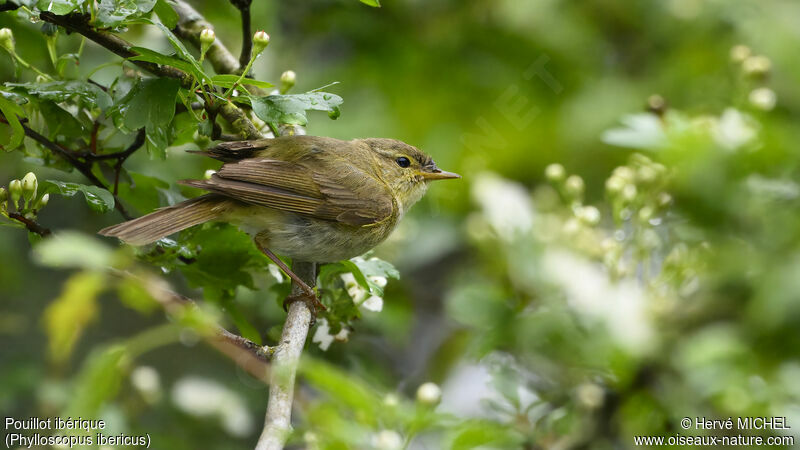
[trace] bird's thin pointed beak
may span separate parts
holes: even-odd
[[[422,172],[423,178],[427,180],[452,179],[457,179],[462,177],[460,175],[452,172],[443,171],[437,168],[429,172]]]

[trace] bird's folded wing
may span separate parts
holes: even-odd
[[[303,164],[270,159],[254,158],[226,164],[210,180],[185,180],[180,183],[213,192],[248,203],[296,213],[316,218],[360,226],[378,223],[391,216],[393,209],[392,197],[386,186],[374,178],[351,166],[341,171],[328,171],[324,174],[310,169]]]

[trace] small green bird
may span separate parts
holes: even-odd
[[[423,196],[430,180],[461,178],[457,174],[440,170],[429,156],[414,147],[397,140],[376,138],[347,141],[324,137],[304,136],[285,136],[272,139],[223,143],[201,153],[224,162],[220,170],[207,180],[182,180],[182,184],[206,190],[210,193],[156,211],[151,214],[100,230],[99,234],[116,237],[133,245],[148,244],[176,232],[207,221],[223,221],[236,225],[251,235],[260,249],[309,292],[310,288],[291,272],[269,249],[298,261],[323,263],[347,259],[362,254],[386,239],[409,208]]]

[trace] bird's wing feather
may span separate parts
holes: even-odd
[[[392,195],[383,183],[360,170],[349,165],[338,170],[314,171],[301,162],[291,162],[262,158],[252,158],[226,164],[209,180],[185,180],[180,183],[214,192],[248,203],[296,213],[316,218],[360,226],[378,223],[391,216],[393,209]]]

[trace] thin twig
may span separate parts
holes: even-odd
[[[91,168],[91,164],[81,161],[77,155],[52,141],[23,124],[22,125],[26,135],[54,153],[64,159],[80,172],[93,184],[103,189],[109,190],[102,181],[94,175]],[[112,193],[115,200],[115,207],[126,220],[132,219],[123,206],[116,195]]]
[[[307,303],[300,301],[291,302],[283,329],[280,342],[275,349],[272,359],[273,365],[269,381],[270,386],[268,405],[263,429],[256,446],[256,450],[281,450],[289,436],[291,432],[291,417],[294,387],[297,368],[307,337],[311,322],[311,311]],[[296,274],[309,286],[314,286],[316,277],[316,263],[295,261],[291,270]],[[305,295],[305,291],[296,283],[292,283],[292,296]]]
[[[173,3],[174,9],[179,18],[175,33],[181,38],[189,42],[196,47],[200,48],[200,33],[205,29],[214,29],[213,25],[209,22],[190,5],[186,2],[182,0],[178,0]],[[218,37],[213,44],[210,46],[206,54],[206,58],[211,64],[215,71],[220,74],[236,74],[240,69],[239,62],[221,41]]]
[[[113,34],[93,28],[88,21],[90,16],[78,13],[73,13],[61,16],[45,11],[40,13],[40,18],[44,21],[64,27],[68,31],[78,33],[120,56],[127,59],[138,55],[135,51],[131,50],[132,44]],[[220,108],[220,115],[228,121],[233,128],[237,130],[243,139],[256,139],[262,136],[242,110],[229,102]],[[158,76],[178,79],[183,87],[190,88],[192,84],[193,76],[171,66],[157,64],[145,61],[131,61],[136,65]],[[207,58],[211,61],[218,73],[234,73],[238,68],[238,63],[226,48],[216,42],[208,51]],[[177,1],[174,6],[181,20],[186,20],[195,24],[208,23],[185,2]],[[232,58],[236,67],[233,72],[221,71],[216,66],[228,57]],[[181,33],[182,25],[178,24],[178,35],[185,36]],[[203,29],[198,29],[196,35],[197,42],[199,42],[199,34]],[[189,20],[184,16],[192,14],[195,19]],[[230,62],[226,62],[224,68],[229,69]],[[186,34],[191,37],[195,34]]]
[[[17,9],[21,6],[13,2],[8,1],[0,6],[0,12],[8,11],[12,11]]]
[[[17,212],[8,212],[8,217],[24,224],[27,230],[36,234],[42,237],[50,236],[51,232],[49,229],[44,227],[37,222],[31,219],[26,218],[21,214]]]
[[[60,26],[71,32],[75,32],[82,35],[121,57],[127,59],[138,55],[135,51],[131,50],[132,44],[111,33],[96,29],[89,24],[90,16],[79,13],[72,13],[65,15],[59,15],[46,11],[42,11],[39,16],[43,21]],[[145,61],[131,61],[136,65],[152,73],[160,76],[178,79],[187,88],[190,84],[192,77],[186,73],[173,67]]]
[[[213,346],[257,378],[266,382],[267,378],[268,366],[272,353],[270,349],[233,333],[218,325],[212,325],[202,336]],[[126,271],[111,268],[111,273],[121,278],[136,280],[145,288],[149,295],[159,303],[171,317],[180,317],[198,306],[194,300],[172,291],[166,283],[160,278],[148,276],[142,276]]]
[[[251,23],[251,15],[250,8],[252,0],[231,0],[231,3],[240,11],[242,24],[242,47],[239,60],[240,67],[246,67],[251,58],[253,44],[252,39],[253,37]],[[246,77],[249,74],[245,74]]]

